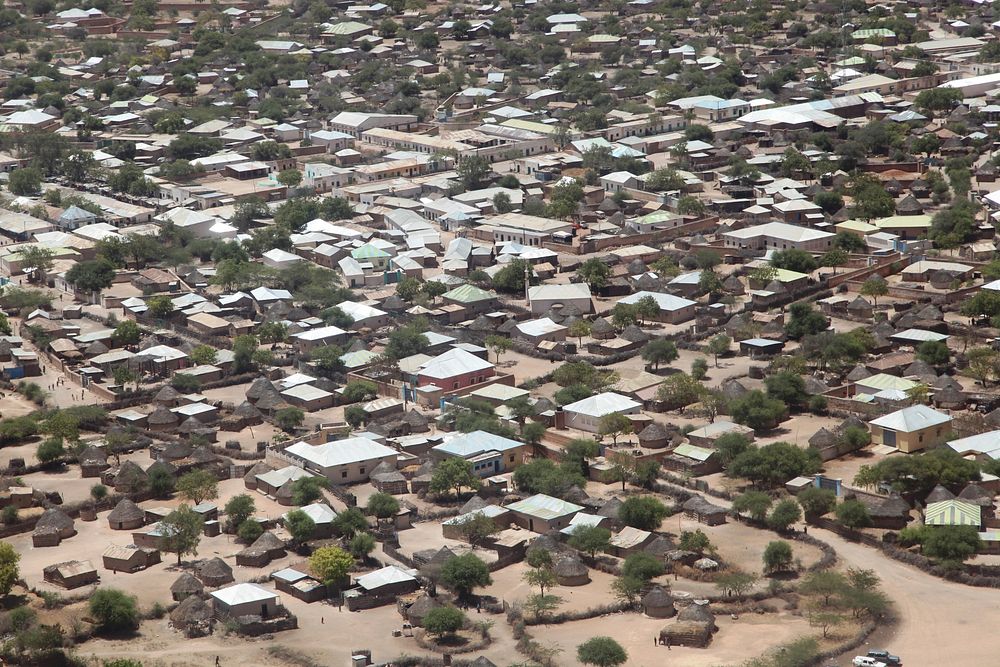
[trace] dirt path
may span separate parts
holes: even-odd
[[[982,630],[1000,623],[1000,590],[967,586],[942,580],[886,557],[874,549],[847,541],[832,532],[816,530],[818,536],[836,549],[843,565],[874,570],[881,578],[884,591],[894,602],[899,620],[895,630],[879,640],[886,646],[871,646],[865,648],[887,648],[903,658],[905,664],[912,666],[935,665],[981,665],[996,664],[996,655],[1000,645],[1000,637]],[[843,659],[837,664],[847,664]]]

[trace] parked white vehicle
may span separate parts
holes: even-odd
[[[852,663],[854,667],[887,667],[886,663],[877,660],[867,656],[856,656]]]

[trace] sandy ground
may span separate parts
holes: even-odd
[[[873,549],[847,541],[828,531],[816,530],[817,536],[832,545],[837,551],[842,563],[851,567],[872,569],[881,577],[883,589],[893,601],[899,617],[899,623],[893,632],[874,640],[881,643],[861,647],[866,651],[872,648],[885,648],[900,656],[907,666],[958,665],[966,666],[995,664],[1000,641],[994,634],[982,631],[1000,622],[1000,608],[997,590],[965,586],[936,578],[917,569],[886,558]],[[834,664],[846,665],[849,661],[842,659]]]
[[[655,646],[654,639],[662,628],[675,621],[668,619],[653,619],[634,613],[623,613],[551,626],[539,626],[529,629],[537,641],[561,649],[556,661],[561,665],[577,667],[582,664],[576,658],[576,647],[596,635],[611,636],[623,646],[629,655],[628,666],[633,667],[651,667],[665,665],[673,667],[707,667],[724,664],[733,664],[763,653],[774,646],[813,632],[803,618],[787,614],[758,616],[746,614],[735,621],[726,616],[717,616],[718,631],[707,649]]]

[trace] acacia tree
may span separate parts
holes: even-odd
[[[628,434],[633,433],[633,426],[631,421],[625,415],[618,413],[610,413],[601,418],[599,423],[598,432],[600,436],[610,435],[615,446],[617,443],[617,437]]]
[[[181,565],[182,556],[187,554],[196,555],[203,527],[203,520],[201,516],[187,505],[183,504],[169,514],[160,522],[163,534],[162,544],[165,551],[177,553],[177,565]]]

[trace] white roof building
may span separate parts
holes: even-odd
[[[233,607],[249,603],[253,603],[276,599],[278,597],[276,593],[251,583],[239,583],[232,586],[215,591],[211,593],[212,597],[222,603],[227,607]]]
[[[614,413],[622,413],[634,411],[640,408],[642,404],[628,397],[612,392],[604,392],[564,406],[564,411],[577,413],[595,418],[599,418]]]
[[[925,405],[917,404],[891,413],[870,421],[872,425],[898,432],[911,433],[935,426],[950,423],[952,419],[950,415],[939,412]]]

